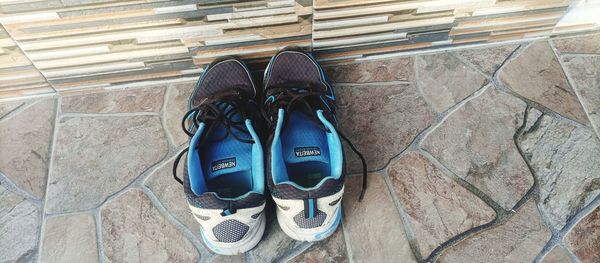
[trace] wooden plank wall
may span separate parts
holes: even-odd
[[[224,55],[245,54],[250,57],[265,58],[273,54],[279,49],[288,45],[310,46],[312,3],[305,1],[284,0],[268,1],[181,1],[147,0],[143,1],[79,0],[0,0],[0,21],[14,40],[57,91],[65,91],[114,86],[134,82],[196,77],[202,70],[202,65],[210,62],[216,57]]]
[[[107,88],[138,83],[153,83],[197,77],[205,64],[222,55],[236,55],[249,59],[254,63],[264,64],[277,50],[289,45],[312,47],[322,61],[346,60],[373,54],[382,54],[473,43],[484,43],[550,35],[572,0],[313,0],[273,0],[251,1],[219,0],[182,0],[178,1],[154,0],[0,0],[0,23],[5,28],[0,30],[0,97],[15,96],[53,92],[53,88],[60,92],[82,92],[94,88]]]
[[[459,0],[452,1],[442,0],[396,1],[385,0],[314,0],[313,46],[323,58],[334,59],[376,53],[382,53],[472,43],[485,43],[543,36],[549,36],[571,2],[571,0]]]
[[[32,64],[13,40],[9,36],[2,26],[0,26],[0,98],[11,96],[23,96],[37,94],[53,93],[54,91],[42,75]]]

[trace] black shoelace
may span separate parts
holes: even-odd
[[[325,96],[324,92],[304,84],[296,83],[289,83],[284,86],[274,86],[267,89],[265,93],[267,99],[261,109],[261,114],[266,121],[269,127],[275,127],[276,123],[275,117],[279,109],[283,108],[287,114],[293,110],[300,110],[308,114],[319,127],[326,132],[330,130],[322,124],[317,115],[315,109],[322,109],[326,115],[335,119],[335,109],[330,108],[333,103],[328,104],[325,100],[332,102],[332,98]],[[350,147],[355,154],[361,159],[363,174],[362,187],[358,201],[362,201],[367,188],[368,177],[366,160],[362,154],[344,134],[336,128],[336,131],[340,136]],[[284,126],[289,118],[284,118]]]
[[[240,137],[234,130],[236,130],[244,134],[250,134],[245,125],[245,119],[252,118],[252,114],[256,111],[257,106],[249,100],[249,96],[242,89],[232,88],[230,92],[220,94],[214,97],[208,98],[195,108],[187,112],[184,116],[181,123],[182,129],[188,136],[193,137],[197,128],[203,123],[207,124],[206,131],[200,136],[202,136],[194,147],[204,144],[217,126],[224,126],[226,131],[223,135],[211,140],[218,141],[225,140],[228,136],[232,136],[240,142],[252,144],[255,140]],[[174,163],[172,172],[175,180],[183,185],[183,181],[177,176],[177,168],[183,155],[188,152],[191,145],[180,152],[177,156]],[[236,115],[241,115],[240,120],[233,120]]]

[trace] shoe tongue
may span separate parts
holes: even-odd
[[[293,111],[287,116],[287,127],[285,127],[285,133],[282,134],[282,140],[285,146],[286,145],[283,156],[285,161],[289,163],[300,163],[310,161],[316,161],[325,163],[329,163],[328,147],[325,132],[307,115],[299,111]]]

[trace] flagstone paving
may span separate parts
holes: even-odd
[[[272,207],[267,207],[268,223],[262,242],[252,250],[239,256],[216,256],[204,247],[199,236],[199,226],[189,212],[180,186],[172,179],[171,168],[176,155],[189,138],[180,130],[180,119],[187,109],[187,102],[194,85],[192,81],[154,86],[97,91],[86,94],[63,94],[0,103],[0,262],[532,262],[600,262],[600,113],[600,34],[587,35],[394,57],[325,66],[338,96],[338,116],[341,129],[365,155],[369,166],[369,185],[364,200],[358,202],[361,182],[359,161],[347,148],[348,171],[341,226],[330,239],[314,243],[294,241],[285,235],[276,222]]]

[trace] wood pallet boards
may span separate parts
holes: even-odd
[[[20,49],[15,41],[13,41],[3,27],[0,27],[0,99],[9,97],[36,94],[54,93],[54,89],[50,86],[39,70],[34,67],[31,62]]]
[[[313,25],[313,49],[324,51],[328,60],[346,59],[350,56],[398,52],[413,48],[427,48],[472,43],[502,41],[530,37],[548,36],[565,12],[571,1],[567,0],[460,0],[454,1],[432,0],[410,0],[406,1],[376,0],[316,0],[314,4]],[[394,34],[404,34],[399,38]]]
[[[204,66],[220,56],[237,55],[249,60],[249,65],[264,66],[275,52],[290,45],[312,48],[320,60],[330,63],[418,50],[547,36],[555,32],[566,32],[598,28],[597,24],[570,24],[557,27],[557,23],[564,15],[573,0],[260,0],[256,1],[216,0],[181,0],[177,1],[157,0],[0,0],[0,22],[7,30],[0,32],[0,79],[12,84],[0,84],[0,94],[34,94],[54,88],[60,92],[129,86],[139,83],[159,83],[197,77]],[[8,70],[15,70],[21,76],[7,77]]]
[[[259,58],[267,56],[267,51],[277,50],[269,45],[279,46],[295,43],[304,46],[311,46],[312,4],[306,0],[258,1],[194,1],[190,0],[172,1],[159,0],[145,1],[100,1],[50,0],[36,2],[0,2],[0,22],[5,26],[12,39],[31,58],[31,64],[40,70],[42,75],[59,91],[83,88],[113,86],[142,80],[159,81],[184,77],[191,74],[197,74],[204,65],[233,47],[245,50],[248,57]],[[12,45],[10,41],[1,41],[1,46]],[[217,52],[213,48],[222,49]]]

